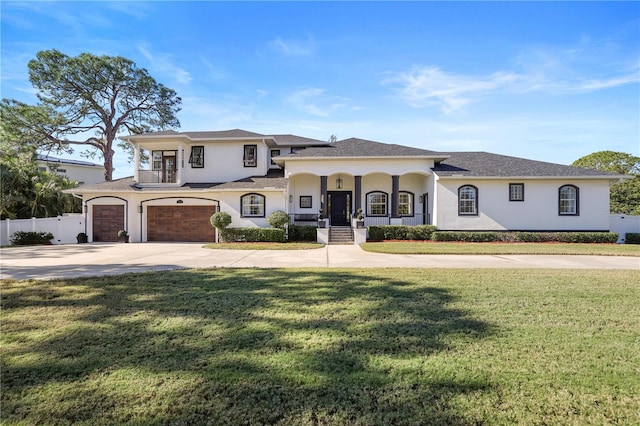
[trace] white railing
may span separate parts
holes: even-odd
[[[163,170],[138,170],[138,183],[176,183],[176,169],[165,169]]]
[[[51,232],[55,237],[51,240],[52,244],[66,244],[77,243],[77,235],[82,232],[85,232],[85,220],[83,214],[69,214],[67,215],[49,218],[42,218],[20,219],[15,220],[7,219],[0,221],[0,245],[5,246],[10,245],[11,236],[17,231],[32,232]]]

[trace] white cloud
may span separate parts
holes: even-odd
[[[292,57],[297,57],[310,56],[314,53],[315,47],[315,43],[313,39],[309,34],[305,39],[285,39],[278,37],[268,43],[268,47],[272,50],[282,55]]]
[[[325,89],[312,87],[308,87],[295,91],[286,97],[286,102],[297,109],[312,115],[320,117],[328,117],[332,112],[347,107],[349,99],[332,96],[325,96]]]
[[[192,81],[192,77],[190,73],[174,63],[171,55],[162,53],[158,54],[152,53],[145,43],[142,43],[137,46],[139,51],[150,63],[150,68],[161,73],[169,75],[172,78],[178,83],[187,85]]]

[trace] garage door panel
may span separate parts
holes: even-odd
[[[124,229],[124,205],[93,205],[93,224],[92,228],[93,232],[93,242],[114,242],[118,240],[118,231]]]
[[[216,206],[149,206],[147,209],[147,241],[172,241],[215,242],[216,230],[210,223],[210,218],[216,211]]]

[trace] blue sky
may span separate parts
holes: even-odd
[[[1,2],[1,96],[35,104],[35,92],[28,80],[27,64],[38,51],[55,48],[72,57],[82,52],[127,57],[148,70],[156,80],[177,91],[184,101],[179,116],[182,131],[240,129],[269,134],[286,133],[327,140],[334,134],[340,139],[355,137],[440,151],[485,151],[565,164],[596,151],[611,150],[640,155],[640,2],[99,2]],[[124,154],[116,154],[114,177],[130,176],[134,171]],[[72,158],[79,158],[80,148]]]

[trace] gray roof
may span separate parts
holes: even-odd
[[[145,192],[197,190],[204,190],[208,189],[221,190],[250,190],[271,189],[284,190],[287,185],[287,180],[284,176],[284,170],[270,170],[266,176],[254,176],[245,178],[230,182],[206,183],[186,183],[179,187],[145,187],[135,184],[133,177],[128,177],[106,182],[84,185],[64,192],[88,193],[103,192]]]
[[[102,168],[105,166],[98,164],[92,163],[87,161],[67,159],[63,159],[41,154],[37,154],[37,160],[49,163],[54,163],[65,164],[85,166]]]
[[[325,146],[305,149],[292,154],[285,155],[280,158],[316,158],[329,157],[333,158],[346,157],[441,157],[441,153],[433,151],[400,145],[390,144],[355,138],[352,138],[330,143]]]
[[[232,130],[213,131],[177,132],[172,130],[157,132],[151,132],[138,135],[125,136],[121,139],[138,138],[153,138],[159,136],[184,136],[190,139],[207,140],[205,139],[215,140],[244,139],[266,139],[273,140],[275,145],[288,146],[315,146],[329,144],[326,141],[288,134],[267,135],[248,131],[240,129],[230,129]]]
[[[433,170],[438,176],[501,177],[600,177],[604,176],[621,177],[619,174],[558,164],[483,152],[450,152],[445,154],[450,157],[436,164]]]

